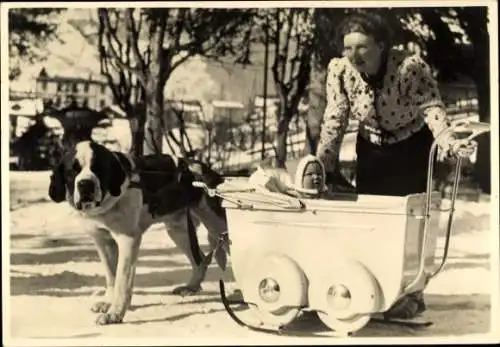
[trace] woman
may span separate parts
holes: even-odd
[[[356,13],[346,18],[339,26],[337,32],[337,47],[342,47],[343,57],[332,59],[328,67],[326,86],[327,104],[324,115],[317,155],[323,161],[327,175],[327,182],[331,183],[339,169],[336,165],[341,144],[350,119],[359,120],[359,126],[356,147],[357,162],[356,189],[359,194],[404,196],[408,194],[425,192],[426,188],[429,151],[434,138],[449,125],[444,106],[435,80],[428,65],[420,56],[392,50],[390,29],[378,15],[363,13]],[[410,318],[424,311],[425,307],[422,293],[413,293],[402,299],[387,312],[387,317]],[[445,151],[456,150],[464,144],[451,135],[438,138],[438,145]],[[465,155],[472,154],[473,146],[460,153]]]

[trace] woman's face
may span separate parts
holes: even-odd
[[[384,48],[382,43],[377,43],[373,37],[359,32],[353,32],[344,36],[344,48],[343,55],[347,57],[353,66],[361,73],[376,74],[380,66],[382,53]]]

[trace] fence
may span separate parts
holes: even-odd
[[[443,101],[447,108],[447,114],[454,118],[461,117],[466,117],[478,114],[478,108],[479,106],[477,92],[474,85],[461,83],[455,83],[453,84],[444,84],[440,86]]]

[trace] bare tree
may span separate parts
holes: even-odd
[[[167,129],[167,142],[171,150],[175,154],[177,154],[176,148],[171,145],[170,140],[174,142],[181,155],[184,157],[189,153],[193,152],[194,148],[188,135],[186,125],[184,114],[185,113],[184,106],[184,102],[179,102],[180,106],[173,104],[168,107],[168,116],[173,116],[173,126],[171,129]],[[178,136],[175,135],[173,128],[177,128],[178,132]]]
[[[277,157],[277,165],[284,166],[287,158],[287,141],[289,126],[292,120],[298,113],[298,108],[300,101],[304,95],[310,79],[312,46],[313,46],[313,9],[305,8],[277,8],[263,11],[262,15],[267,17],[270,52],[274,59],[272,66],[272,74],[279,100],[277,120],[277,143],[276,147]]]
[[[107,46],[106,53],[115,65],[135,76],[143,95],[146,116],[144,152],[148,154],[161,152],[162,138],[172,126],[173,119],[164,116],[164,88],[168,79],[172,72],[191,57],[199,54],[215,58],[228,54],[237,54],[239,37],[243,38],[242,29],[251,18],[253,12],[249,10],[192,8],[115,9],[100,8],[99,13],[99,20],[104,32],[104,36],[117,34],[115,43]],[[112,25],[112,16],[118,16],[121,29]],[[125,51],[130,44],[130,60],[125,53],[120,55],[120,50]]]
[[[101,72],[106,78],[115,102],[125,113],[129,121],[132,138],[132,144],[130,152],[136,155],[142,154],[143,150],[145,117],[144,100],[144,88],[140,84],[131,69],[125,68],[132,64],[133,59],[132,46],[134,43],[129,35],[120,35],[119,28],[120,23],[124,20],[123,13],[115,9],[107,9],[106,14],[100,14],[98,37],[98,42]],[[149,66],[150,58],[145,60],[146,69]],[[124,40],[122,36],[126,36]]]

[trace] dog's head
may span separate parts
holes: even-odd
[[[52,173],[49,189],[49,195],[52,200],[56,202],[60,202],[67,200],[75,209],[83,211],[97,207],[102,204],[103,200],[110,196],[117,197],[122,193],[122,187],[127,179],[127,175],[123,166],[120,162],[119,156],[114,154],[109,150],[103,146],[91,141],[83,141],[78,143],[65,153],[57,167],[55,167]]]

